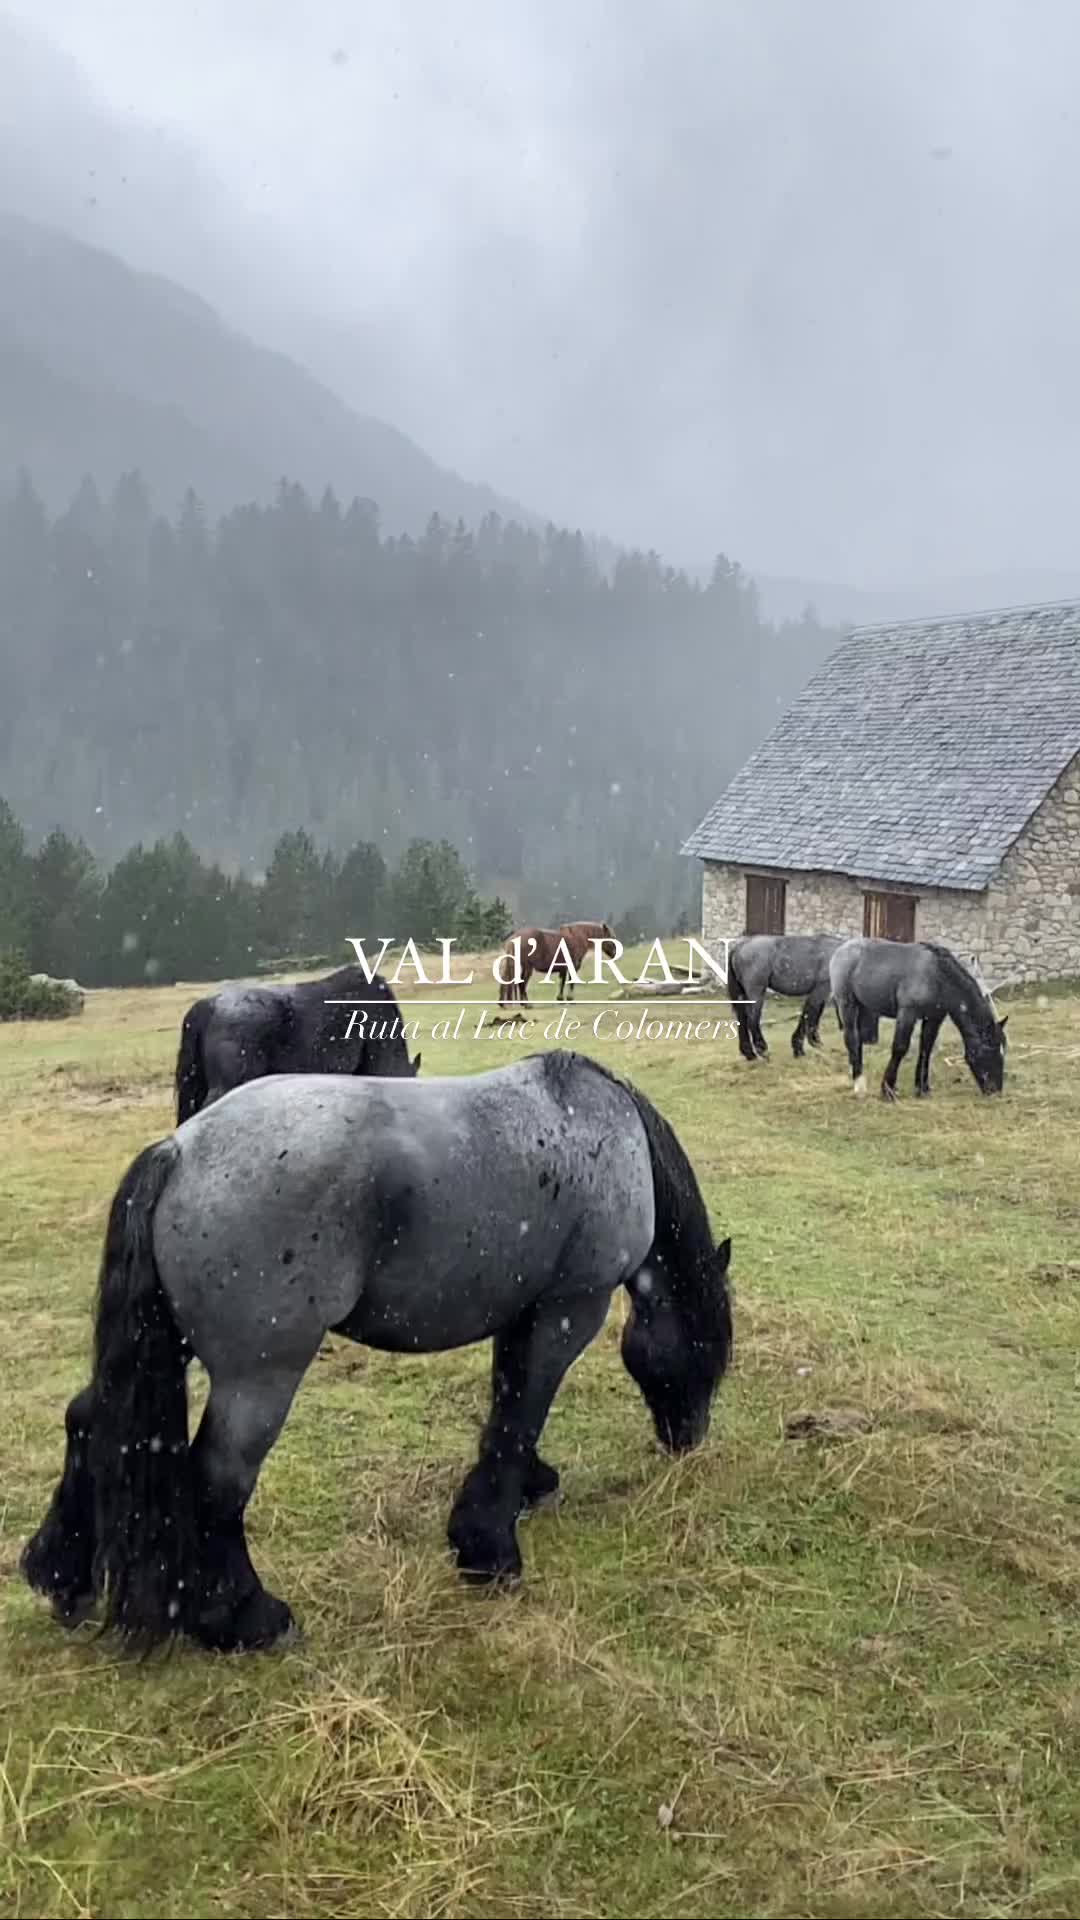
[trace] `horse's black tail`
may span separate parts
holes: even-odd
[[[189,1009],[183,1020],[175,1076],[177,1124],[182,1124],[200,1110],[205,1102],[208,1090],[204,1053],[204,1036],[208,1018],[207,1002],[199,1001]]]
[[[753,1061],[757,1059],[757,1053],[750,1035],[748,998],[744,984],[736,969],[733,951],[729,951],[727,962],[727,983],[737,1022],[739,1051],[745,1059]]]
[[[188,1414],[183,1342],[160,1280],[153,1248],[153,1213],[178,1159],[178,1148],[168,1139],[144,1150],[131,1165],[114,1197],[108,1223],[98,1291],[93,1386],[95,1410],[89,1437],[89,1464],[95,1492],[96,1541],[95,1586],[105,1594],[104,1626],[148,1645],[181,1631],[190,1602],[195,1601],[196,1540],[194,1495],[188,1444]]]

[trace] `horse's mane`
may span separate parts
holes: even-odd
[[[924,941],[922,945],[934,955],[945,977],[953,986],[966,995],[972,996],[971,1009],[977,1022],[981,1020],[987,1031],[992,1027],[996,1035],[997,1021],[992,1002],[977,979],[952,950],[936,942]]]
[[[373,998],[394,1000],[393,992],[388,982],[376,972],[369,982],[358,963],[344,965],[326,978],[298,982],[297,987],[324,996],[340,991],[365,992]]]
[[[603,1077],[629,1095],[639,1112],[648,1142],[654,1182],[655,1238],[648,1258],[662,1265],[676,1289],[684,1275],[697,1277],[716,1248],[707,1211],[694,1170],[671,1125],[636,1086],[590,1057],[566,1049],[553,1049],[530,1056],[542,1061],[547,1082],[556,1096],[562,1096],[572,1073],[582,1067]]]

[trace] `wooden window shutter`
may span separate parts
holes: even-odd
[[[786,883],[783,879],[751,874],[746,877],[746,917],[745,930],[747,934],[782,934],[785,930],[786,898]]]
[[[867,937],[909,942],[915,941],[915,921],[916,899],[914,895],[877,892],[869,892],[864,895],[864,933]]]

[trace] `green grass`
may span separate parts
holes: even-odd
[[[164,1660],[133,1664],[84,1631],[68,1638],[16,1577],[20,1544],[39,1519],[61,1460],[63,1403],[84,1376],[93,1283],[108,1198],[133,1151],[167,1129],[181,990],[92,995],[79,1021],[0,1028],[0,1594],[0,1915],[1064,1915],[1080,1911],[1080,1454],[1079,999],[1013,1000],[1006,1098],[981,1100],[946,1029],[929,1105],[911,1099],[911,1060],[897,1107],[852,1100],[834,1021],[821,1057],[792,1061],[789,1008],[773,1011],[771,1062],[747,1068],[733,1042],[581,1042],[639,1081],[674,1122],[696,1165],[717,1230],[733,1234],[738,1354],[704,1452],[674,1465],[659,1456],[617,1350],[620,1311],[562,1388],[544,1448],[564,1471],[565,1506],[522,1525],[525,1585],[499,1601],[461,1589],[444,1553],[445,1518],[483,1409],[487,1353],[403,1360],[329,1342],[307,1379],[250,1510],[253,1553],[267,1581],[296,1608],[305,1638],[287,1653],[230,1661],[180,1649]],[[524,1050],[521,1040],[435,1041],[419,994],[425,1071],[473,1071]]]

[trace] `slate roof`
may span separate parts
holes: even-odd
[[[980,890],[994,877],[1007,851],[1080,745],[1080,602],[1014,609],[855,631],[841,643],[735,778],[682,849],[684,854],[744,865],[827,872],[925,886]]]

